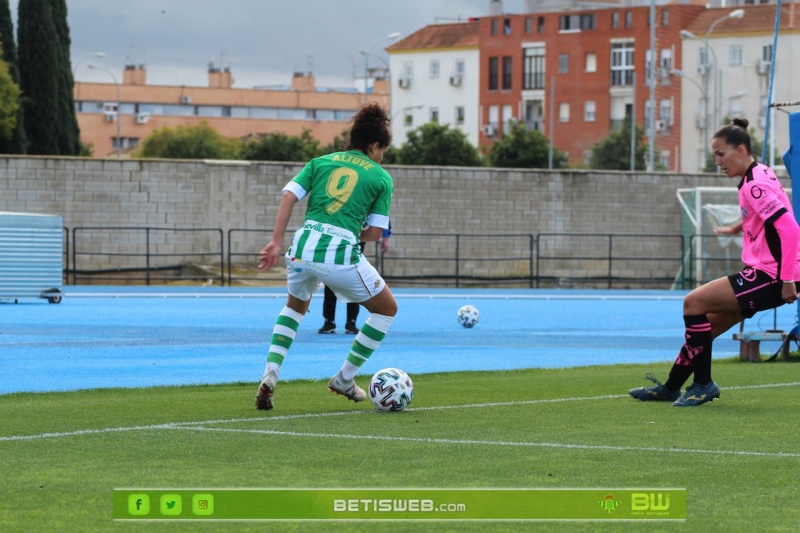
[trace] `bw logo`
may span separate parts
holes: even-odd
[[[631,493],[631,511],[667,511],[670,507],[670,496],[662,493]]]

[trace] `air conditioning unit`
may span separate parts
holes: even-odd
[[[756,69],[757,73],[761,75],[765,75],[770,72],[771,62],[763,60],[764,59],[759,59],[758,64],[757,62]]]
[[[488,137],[493,137],[496,135],[497,131],[496,127],[492,125],[483,125],[482,130],[483,134]]]
[[[411,78],[405,77],[398,79],[398,84],[400,88],[408,89],[411,85]]]
[[[663,131],[667,130],[668,126],[667,122],[663,120],[656,120],[654,125],[654,129],[657,131]]]
[[[106,112],[104,113],[104,117],[106,122],[113,122],[117,119],[117,115],[116,111],[109,111],[111,112]]]
[[[705,64],[700,63],[702,64],[699,64],[697,69],[700,76],[705,76],[708,70],[708,66]]]
[[[450,77],[450,84],[457,87],[461,85],[462,83],[462,75],[454,75]]]
[[[182,95],[181,98],[181,103],[184,104],[191,104],[192,100],[191,96],[189,95]]]
[[[659,76],[661,80],[668,80],[670,77],[670,69],[669,69],[665,67],[660,67],[658,73],[659,71]]]
[[[137,116],[136,120],[137,124],[144,124],[148,123],[150,117],[150,113],[141,113],[137,114]]]

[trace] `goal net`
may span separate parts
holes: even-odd
[[[696,187],[677,189],[677,195],[681,210],[681,230],[684,240],[684,255],[673,284],[673,289],[691,289],[706,282],[737,271],[741,269],[741,254],[742,242],[741,235],[718,235],[713,232],[715,228],[734,224],[741,218],[736,187]]]

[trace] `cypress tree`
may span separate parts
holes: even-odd
[[[14,83],[19,85],[20,77],[17,59],[17,49],[14,34],[13,24],[8,0],[0,0],[0,47],[0,58],[8,64],[11,77]],[[10,139],[0,139],[0,153],[9,154],[22,154],[26,153],[27,142],[25,131],[22,104],[17,108],[16,121],[16,126],[13,131]]]
[[[67,7],[66,0],[50,0],[53,11],[53,20],[58,40],[57,54],[57,67],[59,74],[59,85],[58,83],[60,113],[63,118],[63,127],[59,141],[59,147],[63,155],[79,155],[81,150],[80,139],[80,134],[75,111],[74,90],[74,82],[70,57],[71,43],[69,28],[67,21]]]
[[[69,60],[69,34],[66,19],[66,6],[62,0],[20,0],[18,7],[18,31],[20,86],[23,91],[24,123],[29,142],[28,153],[39,155],[78,155],[80,151],[79,136],[75,115],[71,66]]]

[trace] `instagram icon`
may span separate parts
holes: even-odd
[[[208,516],[214,514],[214,499],[212,494],[195,494],[192,498],[192,511],[194,515],[203,516]]]

